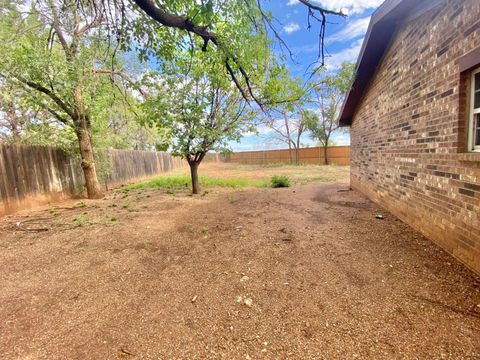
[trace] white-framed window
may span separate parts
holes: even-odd
[[[480,152],[480,68],[477,68],[472,72],[471,83],[470,111],[469,110],[470,115],[468,140],[469,142],[469,151]]]

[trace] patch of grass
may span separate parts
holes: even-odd
[[[106,215],[105,218],[106,223],[116,222],[117,220],[117,218],[113,216]]]
[[[98,223],[98,221],[93,219],[88,219],[81,216],[77,216],[79,217],[75,217],[72,221],[72,227],[74,228],[86,226],[90,225],[94,225]]]
[[[121,190],[122,192],[127,193],[133,190],[157,188],[165,189],[169,193],[173,193],[174,190],[186,190],[191,188],[191,180],[189,176],[185,175],[171,175],[169,176],[160,176],[148,181],[138,183],[124,186]],[[226,187],[231,188],[254,187],[264,187],[268,186],[268,182],[265,180],[241,178],[216,178],[200,176],[200,184],[204,187]]]
[[[73,206],[76,208],[82,208],[87,206],[85,202],[82,201],[77,203]]]
[[[284,175],[273,175],[271,179],[271,187],[276,188],[281,188],[290,187],[290,178]]]
[[[86,225],[87,221],[82,217],[77,217],[73,219],[72,222],[74,228],[79,227]]]

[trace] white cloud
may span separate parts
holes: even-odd
[[[282,145],[280,144],[267,144],[263,141],[260,138],[257,143],[250,144],[246,144],[240,143],[230,144],[231,148],[234,152],[251,151],[272,150],[278,149],[282,149]]]
[[[292,6],[297,4],[300,2],[297,0],[288,0],[287,5],[288,6]]]
[[[382,4],[385,0],[313,0],[317,3],[328,9],[337,10],[341,10],[347,14],[360,14],[367,10],[376,8]]]
[[[356,61],[360,52],[363,41],[363,38],[353,42],[350,47],[348,47],[336,53],[330,54],[325,60],[326,66],[328,70],[333,70],[338,69],[343,62],[348,61]]]
[[[367,30],[370,21],[370,17],[363,17],[365,18],[360,18],[352,20],[347,22],[346,26],[340,31],[331,35],[326,37],[326,42],[329,43],[341,42],[354,39],[360,36],[364,36]]]
[[[291,22],[291,23],[286,24],[283,28],[284,32],[286,32],[288,34],[295,32],[299,30],[300,30],[300,28],[299,24]]]
[[[340,146],[350,145],[350,134],[348,133],[343,133],[339,134],[334,134],[332,135],[335,145]]]

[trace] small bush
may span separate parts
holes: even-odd
[[[274,188],[278,188],[289,187],[290,185],[290,179],[286,176],[273,175],[271,179],[271,186]]]

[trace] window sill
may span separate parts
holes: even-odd
[[[480,162],[480,152],[470,152],[466,153],[461,153],[457,154],[457,158],[459,161],[472,162]]]

